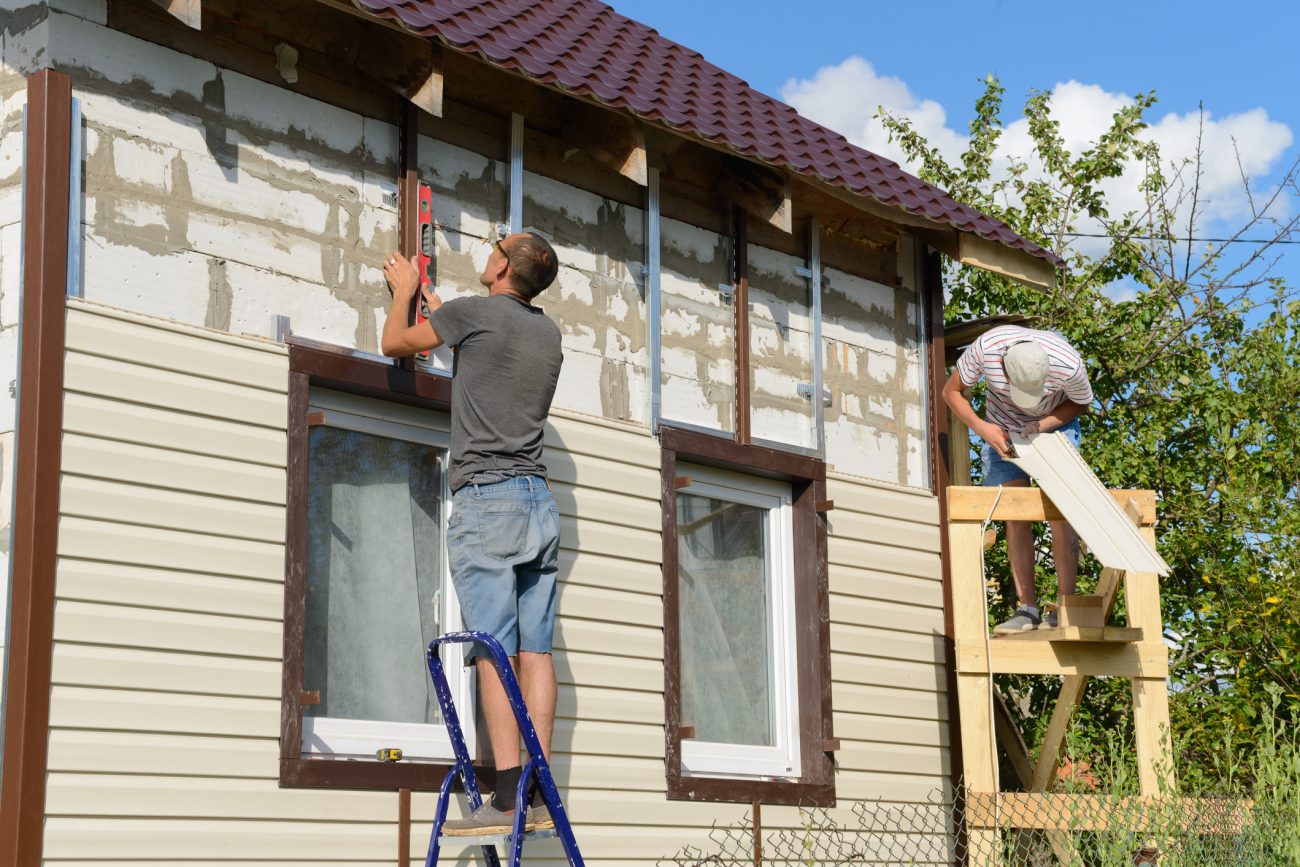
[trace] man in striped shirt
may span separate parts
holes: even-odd
[[[1022,487],[1029,485],[1029,475],[1006,459],[1014,454],[1009,434],[1015,432],[1026,434],[1060,431],[1078,449],[1080,432],[1078,417],[1091,405],[1093,394],[1082,357],[1059,333],[1006,325],[990,329],[964,351],[942,393],[947,405],[982,439],[983,485]],[[1034,555],[1030,523],[1007,521],[1007,545],[1019,606],[1012,617],[994,629],[997,634],[1057,626],[1055,613],[1040,619],[1034,579]],[[1075,590],[1078,560],[1078,539],[1066,521],[1051,521],[1052,548],[1061,595],[1071,595]],[[986,418],[980,419],[965,392],[983,378],[986,383]]]

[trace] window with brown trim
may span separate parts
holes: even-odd
[[[824,461],[665,425],[660,427],[665,644],[666,773],[669,798],[825,806],[835,801],[826,556]]]
[[[280,784],[287,786],[436,789],[452,756],[421,650],[437,634],[459,626],[441,541],[445,524],[448,380],[338,348],[295,340],[290,345],[289,429],[283,693]],[[460,707],[471,702],[473,683],[456,660],[444,660]],[[391,747],[402,749],[405,757],[398,763],[379,762],[376,751]],[[460,714],[470,738],[475,714]]]

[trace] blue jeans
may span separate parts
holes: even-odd
[[[452,495],[452,511],[448,524],[448,553],[453,583],[459,600],[465,629],[493,634],[510,657],[520,652],[551,653],[554,623],[559,542],[559,512],[545,480],[537,476],[522,476],[491,484],[463,486]],[[474,644],[467,650],[466,664],[490,654],[480,644]]]
[[[1001,457],[987,442],[982,444],[981,455],[983,471],[982,486],[999,486],[1011,481],[1028,480],[1029,476],[1015,464]],[[1077,451],[1079,449],[1081,434],[1080,421],[1076,418],[1056,431],[1064,434]]]

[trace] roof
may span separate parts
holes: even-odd
[[[1058,267],[1064,264],[1056,255],[1020,236],[1003,222],[956,201],[949,194],[903,171],[898,164],[850,143],[843,135],[799,115],[795,109],[752,88],[740,78],[706,61],[702,55],[662,36],[652,28],[624,16],[600,0],[352,0],[360,9],[401,24],[410,30],[556,89],[585,97],[713,143],[763,163],[789,170],[1042,259]]]

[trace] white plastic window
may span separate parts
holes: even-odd
[[[436,415],[331,392],[312,391],[312,411],[324,412],[325,421],[309,431],[307,570],[304,647],[304,690],[320,690],[320,704],[303,707],[303,753],[338,758],[373,758],[379,748],[399,747],[407,760],[446,761],[454,757],[426,664],[425,647],[437,635],[460,628],[459,609],[450,580],[445,552],[445,526],[450,501],[445,472],[449,436],[438,428]],[[445,648],[442,657],[471,755],[474,749],[473,676],[462,667],[462,647]]]
[[[695,776],[738,778],[797,778],[800,770],[795,636],[791,498],[790,485],[705,468],[684,466],[678,469],[693,482],[677,492],[678,590],[682,726],[694,727],[694,737],[682,741],[682,772]]]

